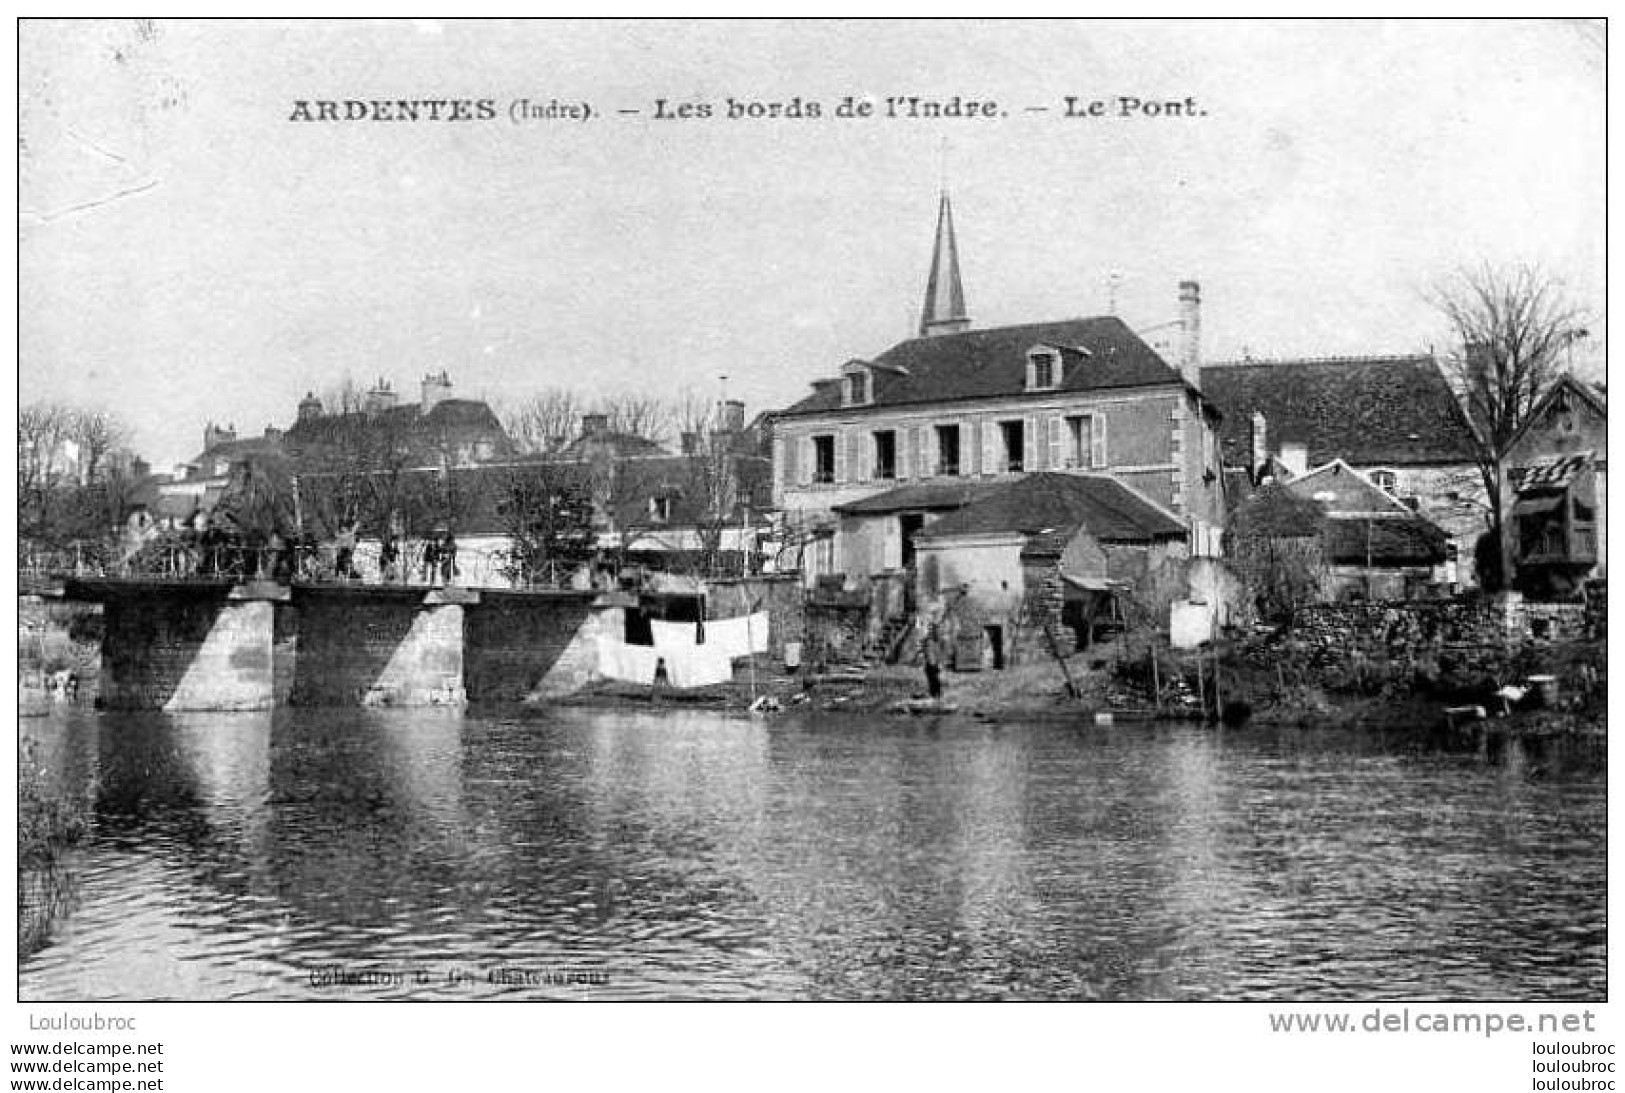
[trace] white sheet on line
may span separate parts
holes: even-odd
[[[605,639],[599,643],[599,673],[609,679],[645,685],[653,685],[659,655],[653,647],[632,645],[623,642]]]
[[[678,649],[695,647],[697,640],[697,625],[692,622],[671,622],[660,620],[650,620],[653,644],[656,649]]]
[[[723,650],[732,658],[768,652],[769,616],[767,612],[758,612],[751,615],[737,618],[708,620],[705,624],[705,647]]]
[[[692,646],[686,649],[670,648],[660,650],[659,655],[664,660],[667,680],[675,688],[684,689],[726,683],[732,680],[732,661],[724,652],[707,646]]]

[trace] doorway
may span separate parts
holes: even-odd
[[[1005,666],[1005,651],[1003,627],[998,625],[989,625],[984,628],[987,653],[990,660],[990,665],[993,670],[1003,670]]]

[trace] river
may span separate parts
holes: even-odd
[[[561,709],[525,715],[443,711],[280,710],[262,715],[62,715],[23,723],[58,787],[93,800],[92,835],[69,859],[76,904],[19,970],[23,1001],[108,999],[657,998],[1452,999],[1603,1000],[1605,981],[1605,774],[1599,746],[1551,741],[1446,749],[1408,735],[1179,725],[1082,726],[814,715],[754,719],[719,713]]]

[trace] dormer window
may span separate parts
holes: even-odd
[[[871,404],[874,396],[873,379],[873,369],[869,362],[859,359],[853,359],[846,362],[841,368],[842,400],[844,406],[862,406]]]
[[[1048,347],[1036,347],[1028,352],[1027,382],[1026,390],[1050,390],[1059,386],[1062,378],[1062,366],[1060,353]]]
[[[1368,473],[1368,477],[1375,486],[1392,496],[1397,495],[1398,481],[1397,473],[1390,469],[1374,469]]]

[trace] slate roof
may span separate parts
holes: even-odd
[[[971,535],[1017,532],[1029,536],[1060,535],[1067,529],[1084,528],[1097,539],[1107,541],[1144,542],[1160,538],[1185,536],[1185,528],[1177,519],[1119,481],[1108,476],[1046,472],[1032,474],[1012,482],[991,484],[975,500],[924,529],[917,538],[929,540]]]
[[[1282,441],[1306,442],[1311,467],[1340,457],[1355,466],[1462,463],[1472,460],[1472,439],[1468,423],[1435,360],[1429,355],[1413,355],[1206,365],[1201,372],[1201,389],[1224,413],[1219,435],[1226,464],[1250,466],[1252,416],[1261,410],[1266,420],[1268,449],[1279,453]]]
[[[340,443],[352,433],[381,433],[391,430],[416,438],[447,431],[488,434],[492,440],[506,443],[506,434],[496,415],[484,401],[449,398],[439,402],[425,415],[419,403],[409,403],[373,412],[358,411],[342,414],[321,415],[296,421],[285,433],[285,442],[291,447]]]
[[[217,459],[224,459],[232,463],[257,455],[268,454],[279,454],[282,449],[282,441],[278,435],[260,435],[228,441],[222,441],[210,446],[190,461],[191,465],[203,467]]]
[[[1182,383],[1179,373],[1116,317],[1109,316],[1003,327],[911,339],[893,346],[872,361],[872,406],[881,407],[977,398],[1017,396],[1025,393],[1027,351],[1040,343],[1063,350],[1064,364],[1061,391],[1080,391]],[[842,408],[842,394],[838,383],[824,381],[815,385],[815,392],[781,412],[789,416]]]
[[[584,458],[598,451],[606,451],[617,459],[632,457],[667,455],[666,449],[657,442],[632,433],[616,431],[607,431],[587,436],[579,436],[561,448],[556,455],[559,459]]]
[[[960,508],[994,487],[993,483],[966,482],[911,484],[858,500],[833,507],[834,512],[844,515],[882,515],[906,511],[942,511]]]

